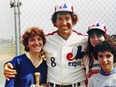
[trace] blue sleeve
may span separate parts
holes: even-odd
[[[14,87],[14,79],[13,78],[8,81],[7,79],[5,82],[5,87]],[[11,61],[7,61],[9,62],[6,62],[3,67],[5,66],[5,64],[10,63],[11,63]]]
[[[7,79],[5,82],[5,87],[14,87],[14,79],[10,79],[9,82]],[[10,61],[9,61],[5,63],[3,67],[4,69],[5,64],[10,63],[12,62]]]
[[[20,69],[19,66],[20,68],[20,62],[18,58],[16,56],[15,59],[14,57],[12,61],[9,62],[12,63],[14,68],[17,72],[18,74]],[[5,85],[5,87],[15,87],[15,84],[18,84],[16,83],[18,75],[17,74],[15,78],[11,78],[8,82],[8,80],[6,80]]]
[[[12,79],[8,80],[10,81],[6,80],[5,85],[5,87],[14,87],[14,83],[15,85],[14,80],[12,77]]]

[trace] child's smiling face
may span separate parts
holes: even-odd
[[[103,71],[107,73],[111,72],[113,69],[114,59],[114,55],[109,51],[105,51],[103,52],[98,52],[98,60],[100,64]]]

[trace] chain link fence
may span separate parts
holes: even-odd
[[[46,34],[55,30],[57,29],[53,26],[51,19],[51,17],[54,12],[54,6],[57,4],[64,2],[69,2],[73,4],[75,13],[78,14],[79,18],[79,20],[73,29],[84,34],[86,34],[87,29],[88,25],[97,21],[102,23],[106,25],[107,27],[107,33],[111,35],[114,34],[116,34],[116,0],[48,0],[20,0],[19,2],[23,3],[22,4],[20,7],[20,22],[21,34],[28,28],[33,26],[37,26],[44,30],[45,34]],[[15,36],[16,36],[14,24],[14,15],[17,15],[13,13],[13,8],[14,7],[10,8],[10,2],[11,1],[7,0],[7,7],[4,9],[10,9],[6,11],[4,10],[2,11],[2,15],[6,14],[6,18],[4,19],[8,20],[3,24],[4,26],[1,30],[0,28],[0,30],[4,32],[0,32],[1,37],[0,38],[0,64],[2,68],[3,66],[3,64],[7,61],[11,59],[12,57],[16,55],[16,51]],[[4,85],[4,80],[5,82],[3,75],[3,67],[0,71],[1,71],[0,78],[1,76],[0,83]],[[5,30],[6,29],[5,33],[3,30]],[[5,39],[4,36],[7,36]],[[4,1],[2,4],[5,3]],[[20,50],[23,51],[23,50],[24,49]],[[1,84],[0,87],[2,87]],[[5,26],[6,25],[7,23],[7,26]]]
[[[66,2],[71,2],[74,6],[74,10],[77,15],[78,13],[79,19],[78,24],[74,26],[74,29],[85,34],[86,34],[87,29],[88,25],[92,23],[97,21],[107,25],[108,30],[108,34],[116,34],[116,28],[115,30],[116,24],[116,8],[115,3],[116,5],[116,0],[85,0],[87,1],[83,0],[50,0],[49,2],[45,0],[28,0],[28,2],[22,0],[23,3],[21,7],[21,28],[23,31],[28,27],[34,26],[38,26],[44,30],[46,34],[47,33],[50,32],[55,30],[55,29],[52,24],[51,19],[51,17],[54,11],[54,6],[59,3]]]

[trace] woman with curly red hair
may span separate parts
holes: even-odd
[[[47,79],[47,65],[45,60],[46,56],[46,53],[43,48],[46,42],[46,41],[43,30],[42,30],[37,27],[32,27],[28,29],[27,29],[23,35],[22,36],[22,43],[24,46],[24,50],[25,48],[26,53],[20,55],[13,58],[10,62],[13,66],[17,73],[18,74],[14,77],[16,78],[11,78],[10,80],[6,80],[5,87],[31,87],[36,82],[35,79],[34,73],[39,72],[40,74],[40,84],[42,87],[46,87]]]

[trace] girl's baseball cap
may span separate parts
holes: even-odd
[[[98,23],[95,23],[89,26],[88,29],[87,33],[88,33],[92,30],[97,30],[97,29],[102,31],[106,33],[106,26],[103,24],[96,22]]]
[[[55,6],[55,13],[58,12],[74,12],[73,7],[71,3],[61,3],[63,4],[58,4],[60,5]]]

